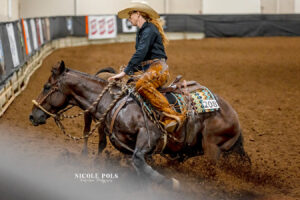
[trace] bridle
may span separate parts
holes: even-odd
[[[58,87],[58,85],[59,79],[57,80],[53,83],[52,83],[50,87],[51,87],[50,91],[40,100],[32,100],[32,103],[37,107],[47,114],[55,119],[59,119],[59,117],[62,112],[59,112],[59,114],[55,114],[51,113],[45,109],[42,105],[43,102],[51,95],[55,92],[58,91],[60,91]]]
[[[95,107],[96,107],[102,98],[104,94],[112,88],[112,86],[116,84],[116,82],[112,82],[107,85],[102,91],[97,98],[90,106],[89,108],[80,113],[76,115],[68,116],[64,115],[63,113],[73,107],[74,106],[68,107],[62,110],[55,114],[48,111],[41,105],[47,98],[48,97],[53,93],[60,90],[58,86],[58,81],[56,81],[50,85],[51,89],[41,100],[32,100],[32,103],[44,112],[50,116],[54,118],[56,125],[62,130],[63,134],[69,137],[74,140],[78,140],[87,138],[92,135],[95,130],[103,123],[108,113],[123,96],[126,92],[127,90],[127,86],[126,88],[122,88],[121,92],[115,94],[115,98],[107,108],[108,109],[104,112],[96,123],[94,128],[86,135],[78,138],[66,133],[65,129],[62,123],[60,122],[65,118],[74,118],[82,115],[89,112]]]

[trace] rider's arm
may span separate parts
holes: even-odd
[[[124,70],[125,73],[128,74],[128,75],[133,73],[133,68],[138,65],[143,61],[152,45],[154,42],[156,37],[156,33],[149,27],[148,27],[144,29],[140,36],[140,38],[138,42],[135,54],[132,57],[127,66]]]

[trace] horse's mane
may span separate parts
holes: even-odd
[[[100,78],[94,75],[93,75],[83,72],[68,68],[66,68],[66,72],[71,72],[79,75],[86,78],[87,79],[88,79],[99,82],[104,83],[108,83],[108,81]]]

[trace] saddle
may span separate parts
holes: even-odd
[[[167,99],[169,103],[173,105],[175,110],[180,114],[187,106],[189,104],[191,105],[189,109],[196,111],[196,113],[200,113],[211,112],[215,111],[219,109],[219,107],[217,103],[216,98],[209,89],[201,85],[195,81],[181,81],[183,75],[178,75],[175,79],[169,86],[157,88],[158,91],[164,95]],[[148,111],[152,113],[157,113],[159,116],[159,113],[147,100],[140,96],[144,106],[146,106]],[[131,85],[130,87],[135,88],[135,76],[131,79],[127,80],[126,85]]]
[[[158,88],[159,92],[164,93],[172,92],[175,93],[182,93],[182,92],[183,89],[187,90],[185,92],[191,93],[192,92],[202,88],[202,86],[198,83],[195,81],[180,82],[181,78],[182,80],[182,75],[178,75],[175,79],[169,86],[165,87]]]

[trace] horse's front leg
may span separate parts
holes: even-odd
[[[89,113],[85,113],[84,116],[84,127],[83,136],[89,135],[88,134],[90,131],[92,121],[92,117]],[[85,139],[84,137],[84,142],[82,152],[83,155],[87,155],[88,153],[87,142],[88,144],[88,137],[86,137]]]
[[[104,149],[106,147],[107,143],[106,135],[104,131],[104,127],[103,126],[99,126],[98,131],[99,136],[98,151],[98,155],[100,155]]]
[[[133,165],[139,175],[147,177],[152,181],[160,184],[164,184],[175,189],[179,189],[179,181],[173,178],[171,179],[167,178],[159,173],[146,163],[145,159],[145,155],[150,152],[155,148],[159,135],[149,131],[149,134],[151,134],[151,139],[150,144],[149,146],[147,131],[145,128],[140,128],[137,138],[136,145],[133,156],[132,157]]]

